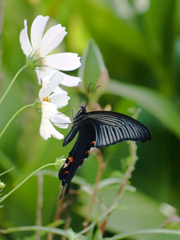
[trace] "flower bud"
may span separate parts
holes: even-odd
[[[62,157],[58,158],[57,157],[55,163],[57,164],[55,166],[58,171],[59,171],[61,167],[62,167],[66,160],[64,157],[63,155]]]
[[[0,189],[4,189],[6,185],[5,183],[4,185],[4,183],[0,181]]]

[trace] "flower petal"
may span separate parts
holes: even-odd
[[[66,91],[65,93],[55,92],[57,93],[53,93],[51,96],[51,102],[56,105],[57,109],[61,108],[67,105],[70,98],[69,96],[68,98]]]
[[[80,57],[78,57],[78,54],[74,53],[59,53],[57,54],[53,54],[45,57],[44,60],[46,63],[46,65],[55,69],[61,70],[70,71],[74,70],[80,67],[81,63],[80,62]]]
[[[81,80],[81,78],[67,75],[67,74],[62,73],[63,75],[63,81],[60,83],[65,86],[72,87],[79,85],[78,84]]]
[[[47,81],[48,79],[49,83],[47,85],[45,90],[44,91],[43,96],[46,97],[44,96],[49,96],[54,90],[59,85],[63,79],[63,75],[58,71],[53,71],[52,73],[43,79],[43,81]]]
[[[42,119],[40,127],[40,135],[46,140],[51,137],[51,135],[55,138],[60,140],[64,138],[64,136],[55,129],[51,123],[49,119],[43,118]]]
[[[56,93],[57,92],[62,93],[66,93],[66,91],[65,91],[58,86],[54,89],[54,91],[52,92]]]
[[[55,70],[53,68],[41,66],[42,67],[36,67],[35,69],[38,79],[39,86],[41,84],[41,80],[45,78],[47,76]]]
[[[42,87],[39,91],[39,98],[42,103],[43,101],[43,95],[45,94],[43,94],[46,87]]]
[[[28,35],[27,20],[24,20],[24,27],[25,27],[21,32],[19,38],[21,46],[21,47],[23,51],[26,56],[29,56],[32,51],[32,47],[30,43]]]
[[[49,18],[49,16],[43,17],[45,16],[40,15],[36,17],[32,24],[31,29],[31,41],[33,49],[34,51],[39,50],[40,45],[43,33],[46,25]]]
[[[56,116],[52,119],[51,120],[52,123],[56,126],[60,128],[66,129],[66,127],[67,129],[70,123],[71,123],[70,118],[59,112],[58,111],[58,115],[57,113]]]
[[[53,118],[58,112],[57,109],[56,105],[55,105],[52,103],[43,101],[42,104],[42,119],[46,118],[47,119]]]
[[[58,24],[58,25],[51,27],[45,34],[42,39],[40,47],[41,56],[43,57],[45,56],[58,46],[62,41],[65,36],[66,36],[67,32],[65,31],[65,27],[62,27],[61,24]]]

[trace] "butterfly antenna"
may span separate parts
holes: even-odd
[[[89,101],[88,100],[88,104],[91,100],[97,89],[97,88],[101,87],[99,86],[101,85],[97,86],[92,95]]]
[[[87,101],[86,106],[87,106],[89,102],[88,98],[89,100],[90,87],[91,83],[92,84],[91,82],[88,86],[88,90]]]

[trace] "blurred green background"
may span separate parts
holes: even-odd
[[[2,38],[2,54],[1,71],[3,75],[3,80],[0,84],[0,93],[4,92],[17,71],[25,64],[25,57],[20,47],[19,38],[20,31],[24,28],[23,21],[27,19],[29,30],[32,22],[37,15],[51,16],[47,28],[55,24],[60,23],[65,26],[68,33],[61,45],[57,48],[55,52],[76,52],[84,59],[82,69],[69,74],[82,76],[83,81],[78,88],[63,88],[68,91],[71,98],[69,103],[76,106],[86,102],[87,94],[83,89],[93,82],[92,91],[95,87],[103,66],[98,60],[101,52],[104,63],[109,72],[110,82],[106,89],[102,80],[100,90],[96,91],[92,101],[97,101],[103,109],[108,103],[112,106],[112,110],[130,115],[128,109],[134,106],[142,109],[138,119],[148,127],[152,134],[152,141],[144,144],[139,142],[137,154],[139,158],[131,179],[131,185],[137,188],[136,192],[126,192],[120,201],[120,209],[112,214],[107,226],[108,234],[114,234],[119,232],[158,227],[168,218],[160,212],[159,208],[162,203],[167,203],[173,206],[178,214],[180,209],[180,160],[180,141],[180,96],[180,73],[179,69],[180,59],[180,1],[174,0],[53,0],[18,0],[14,1],[5,0],[3,10],[4,18]],[[73,145],[74,141],[63,149],[62,142],[52,138],[46,141],[39,136],[40,116],[34,109],[29,108],[17,116],[0,140],[0,173],[14,167],[16,168],[0,178],[7,185],[2,194],[7,193],[33,171],[44,164],[54,162],[57,157],[67,156]],[[3,202],[4,207],[0,209],[0,228],[15,227],[29,225],[35,225],[37,198],[37,176],[34,176],[13,194]],[[20,75],[0,107],[0,132],[15,112],[23,106],[34,102],[40,89],[35,72],[26,68]],[[44,175],[43,196],[42,224],[46,225],[53,221],[61,188],[59,178]],[[112,176],[115,170],[123,173],[123,160],[128,154],[126,142],[103,149],[102,150],[104,161],[106,165],[102,178]],[[69,215],[72,219],[71,226],[75,232],[81,231],[87,206],[86,197],[80,194],[77,198],[70,194],[67,198],[74,202],[61,214],[64,219]],[[94,183],[98,166],[96,158],[92,155],[76,173],[90,183]],[[20,239],[33,233],[19,233],[3,235],[1,239]],[[154,236],[135,237],[130,239],[180,239],[172,236]],[[109,204],[115,190],[102,191],[102,199]],[[75,115],[79,107],[68,106],[61,111],[73,109]],[[97,212],[95,208],[91,219],[97,218]],[[68,133],[69,129],[60,131],[65,135]],[[76,188],[76,184],[71,184],[71,188]],[[67,113],[71,117],[71,112]]]

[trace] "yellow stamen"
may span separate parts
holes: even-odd
[[[51,99],[48,97],[44,97],[43,100],[45,102],[51,102]]]

